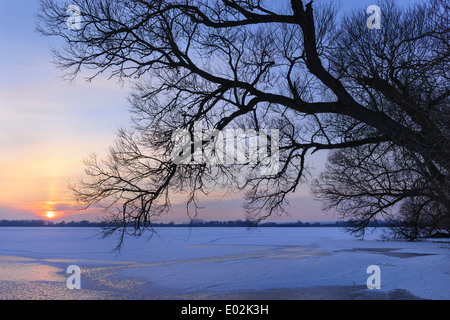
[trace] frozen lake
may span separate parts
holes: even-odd
[[[13,227],[0,229],[0,299],[411,299],[415,298],[436,299],[450,299],[450,243],[441,241],[407,242],[388,242],[379,240],[376,234],[368,235],[365,240],[358,240],[338,228],[261,228],[253,230],[242,228],[158,228],[158,233],[149,240],[145,238],[126,238],[124,247],[119,255],[111,250],[116,246],[116,238],[100,239],[97,228],[74,228]],[[72,275],[65,272],[70,265],[80,266],[81,289],[68,290],[66,280]],[[366,280],[372,275],[366,271],[371,264],[379,267],[380,289],[367,289]]]

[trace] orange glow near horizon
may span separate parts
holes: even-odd
[[[58,219],[75,214],[75,204],[67,187],[67,179],[78,175],[77,169],[80,167],[72,157],[67,157],[72,153],[64,147],[58,148],[54,146],[54,150],[61,150],[59,155],[47,145],[40,147],[36,146],[30,146],[18,151],[12,150],[3,157],[0,157],[0,164],[2,168],[0,172],[0,209],[3,209],[4,218],[13,220],[15,214],[20,219],[33,219],[33,216],[45,219]]]
[[[56,204],[56,202],[54,201],[45,201],[43,205],[44,217],[48,219],[53,219],[56,217],[56,213],[55,212],[54,207]]]

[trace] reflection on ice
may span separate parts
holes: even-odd
[[[32,259],[26,259],[18,257],[12,257],[12,259],[9,257],[0,256],[0,281],[16,281],[21,282],[44,281],[54,281],[56,282],[65,281],[65,278],[57,273],[60,271],[58,268],[48,265],[38,263],[28,262]]]

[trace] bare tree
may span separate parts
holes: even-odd
[[[312,189],[317,198],[323,201],[325,210],[337,210],[343,217],[353,221],[350,231],[360,236],[364,235],[366,226],[376,219],[388,220],[392,226],[390,235],[399,238],[414,239],[431,236],[439,232],[450,233],[450,221],[448,213],[450,209],[450,187],[448,177],[443,179],[432,170],[416,155],[398,147],[391,143],[387,142],[378,144],[361,146],[334,151],[330,154],[326,168],[314,183]]]
[[[247,190],[247,214],[256,222],[270,215],[283,212],[286,196],[305,180],[308,154],[321,150],[345,150],[387,143],[416,156],[446,179],[450,168],[448,123],[445,119],[448,99],[448,41],[447,0],[435,0],[405,11],[390,1],[382,2],[383,24],[381,30],[368,30],[365,10],[341,20],[336,17],[337,10],[331,3],[293,0],[288,3],[268,2],[257,0],[178,1],[136,0],[71,0],[70,5],[77,5],[82,13],[80,29],[67,29],[67,10],[69,3],[61,4],[48,0],[42,0],[38,28],[44,35],[55,35],[66,39],[67,47],[55,53],[57,65],[72,79],[84,68],[93,70],[90,80],[102,73],[121,79],[136,78],[136,88],[131,98],[133,129],[121,131],[107,159],[99,160],[94,156],[86,161],[88,179],[73,187],[80,204],[86,207],[101,202],[110,210],[110,234],[120,229],[123,236],[131,222],[133,234],[140,234],[150,226],[151,219],[169,210],[171,193],[187,193],[186,205],[196,207],[198,193],[207,193],[218,185]],[[265,128],[279,128],[279,172],[271,175],[257,174],[262,163],[243,165],[176,164],[171,156],[174,147],[173,130],[185,129],[193,136],[197,121],[202,121],[205,129],[252,128],[258,131]],[[215,139],[205,139],[192,149],[209,146]]]
[[[434,147],[448,153],[450,126],[450,110],[448,106],[448,68],[449,58],[448,1],[433,1],[427,6],[420,6],[404,11],[389,2],[383,10],[384,29],[379,33],[370,33],[361,26],[361,17],[356,14],[347,17],[343,24],[343,28],[338,41],[341,53],[332,59],[333,68],[347,87],[357,87],[360,99],[370,108],[381,111],[397,122],[412,129],[415,134],[423,134]],[[331,152],[328,168],[315,183],[313,190],[318,199],[323,199],[327,210],[335,209],[345,217],[358,220],[353,231],[362,233],[370,221],[380,216],[398,222],[394,231],[395,235],[412,239],[433,234],[438,231],[450,232],[450,181],[445,163],[436,163],[432,157],[392,141],[388,141]],[[366,136],[367,132],[359,131],[358,135]]]

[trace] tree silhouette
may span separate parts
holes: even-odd
[[[107,158],[102,160],[94,156],[86,160],[87,178],[72,187],[81,205],[86,207],[101,202],[109,209],[111,226],[105,234],[121,231],[122,239],[130,223],[135,224],[131,234],[138,235],[150,227],[153,218],[168,211],[172,193],[187,193],[186,204],[196,209],[198,193],[207,193],[219,186],[246,190],[246,216],[256,222],[270,215],[283,213],[286,197],[307,179],[307,160],[309,155],[320,150],[332,150],[333,178],[324,177],[325,185],[315,191],[326,199],[335,196],[326,185],[333,187],[342,160],[360,161],[361,171],[371,165],[372,150],[380,154],[386,169],[391,170],[387,149],[400,159],[407,158],[421,169],[413,172],[425,180],[432,175],[434,190],[442,187],[444,198],[448,201],[448,174],[450,167],[448,95],[448,1],[436,0],[407,9],[399,8],[392,0],[380,3],[383,20],[380,29],[367,29],[365,8],[339,19],[336,7],[330,2],[293,0],[283,3],[252,0],[181,1],[135,0],[74,0],[69,4],[79,6],[82,16],[81,28],[67,29],[67,6],[50,0],[41,0],[38,29],[45,35],[56,35],[66,40],[66,47],[54,53],[58,66],[74,79],[83,69],[92,70],[90,80],[103,73],[120,79],[135,78],[135,89],[130,100],[133,128],[121,131]],[[228,128],[279,130],[279,171],[273,174],[260,175],[258,169],[266,164],[262,162],[243,164],[175,163],[171,154],[176,143],[172,138],[173,131],[182,129],[194,136],[195,126],[200,120],[205,129],[221,131]],[[381,211],[366,205],[345,211],[357,217],[372,219]],[[214,150],[217,138],[210,137],[191,147],[191,151],[209,147]],[[418,199],[415,194],[398,196],[398,201],[390,200],[386,207]],[[414,185],[416,177],[405,172],[406,189]],[[268,148],[276,142],[270,133],[267,138]],[[328,207],[340,205],[332,200]]]

